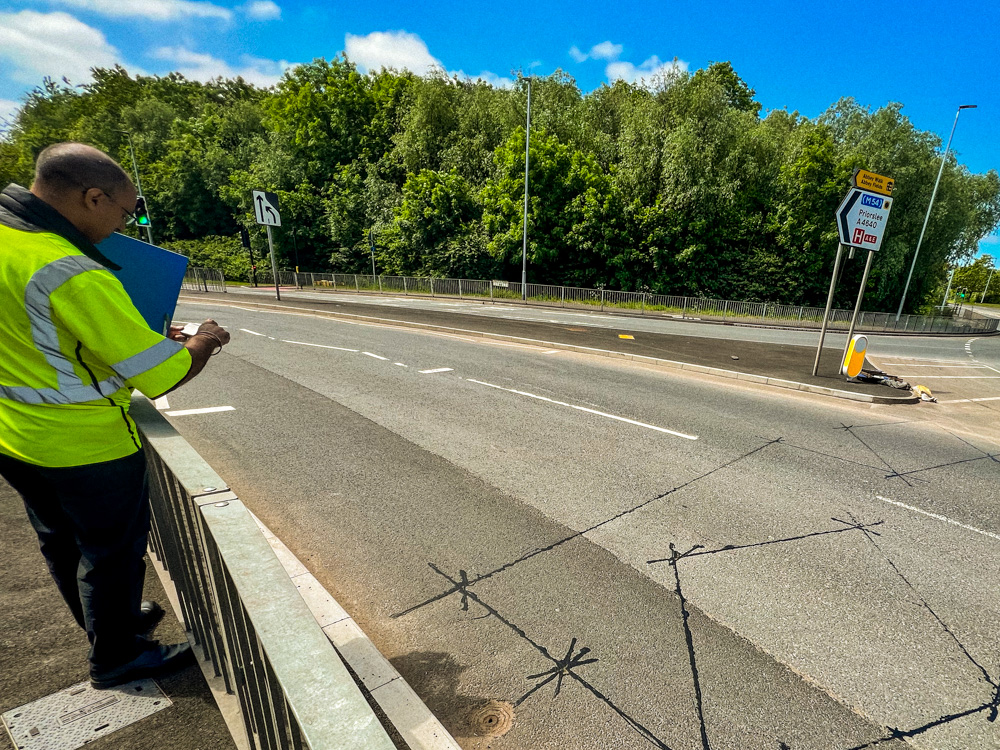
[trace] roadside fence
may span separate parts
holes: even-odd
[[[658,317],[712,321],[742,325],[762,325],[809,329],[820,329],[824,308],[632,292],[534,284],[527,284],[523,290],[521,282],[420,277],[376,276],[369,274],[343,274],[278,271],[279,285],[304,289],[346,292],[478,299],[495,303],[507,303],[620,312]],[[989,333],[997,330],[1000,320],[976,315],[967,318],[942,315],[904,315],[897,321],[893,313],[860,312],[856,327],[858,332],[955,333]],[[828,330],[848,330],[853,311],[837,309],[831,311]],[[256,272],[258,285],[273,285],[272,273],[268,270]]]
[[[221,270],[208,268],[194,267],[188,266],[180,289],[188,291],[200,291],[204,292],[215,291],[227,292],[224,275]]]
[[[144,398],[133,399],[131,413],[142,434],[149,467],[149,487],[153,521],[150,542],[153,554],[170,574],[186,627],[192,636],[206,675],[215,672],[213,689],[239,750],[327,749],[350,750],[393,750],[395,746],[309,609],[247,509],[205,461]]]

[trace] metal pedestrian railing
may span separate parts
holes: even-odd
[[[221,270],[216,269],[188,266],[180,289],[190,291],[201,291],[205,292],[214,291],[227,292],[224,274]]]
[[[237,745],[248,750],[320,749],[355,750],[392,750],[395,746],[293,584],[248,510],[215,472],[145,399],[135,398],[130,411],[141,432],[148,461],[152,520],[151,549],[171,577],[185,624],[205,665],[222,683],[223,715],[240,719],[228,721]]]
[[[437,296],[489,300],[493,303],[514,303],[627,313],[658,317],[712,321],[742,325],[762,325],[809,329],[820,329],[824,308],[707,298],[534,284],[496,280],[483,280],[279,271],[278,282],[283,287],[344,292]],[[860,312],[855,330],[876,333],[989,333],[997,330],[1000,319],[938,315],[904,315],[897,321],[893,313]],[[831,310],[828,330],[849,330],[853,310]],[[271,271],[257,271],[257,284],[274,285]]]

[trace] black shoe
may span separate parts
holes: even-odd
[[[90,678],[92,687],[99,690],[107,689],[139,679],[166,675],[194,663],[194,655],[188,642],[166,646],[153,642],[150,647],[128,662],[115,668],[107,669],[91,667]]]
[[[165,616],[165,612],[161,606],[154,601],[142,601],[140,605],[140,612],[136,620],[136,635],[145,636],[152,633]]]

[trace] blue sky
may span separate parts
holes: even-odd
[[[951,147],[974,173],[1000,168],[1000,4],[994,0],[942,2],[786,2],[782,0],[631,3],[620,6],[586,0],[516,4],[439,0],[323,3],[307,0],[0,0],[0,118],[46,75],[86,82],[90,66],[120,63],[131,71],[160,75],[176,69],[195,79],[239,75],[263,86],[275,82],[288,65],[345,51],[361,68],[406,67],[421,73],[430,65],[503,85],[519,69],[545,75],[560,67],[573,76],[585,92],[617,77],[640,81],[660,66],[674,64],[692,70],[726,59],[753,88],[765,110],[786,108],[814,118],[843,95],[875,108],[897,100],[916,127],[948,137],[958,104],[977,104],[979,109],[963,111]],[[1000,237],[992,236],[982,243],[981,250],[1000,254]]]

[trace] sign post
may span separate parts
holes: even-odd
[[[813,377],[817,375],[821,353],[824,341],[837,280],[844,246],[839,243],[836,256],[823,319],[821,327],[819,342],[812,372]]]
[[[275,285],[276,298],[280,300],[280,289],[271,229],[272,226],[281,226],[278,197],[276,193],[254,190],[252,194],[252,201],[254,206],[256,222],[266,227],[273,277]]]
[[[869,251],[858,297],[852,316],[842,361],[846,358],[855,327],[875,251],[880,248],[893,199],[889,197],[894,187],[894,179],[862,170],[856,170],[854,178],[855,185],[871,186],[871,190],[853,186],[837,209],[836,217],[840,241],[821,331],[820,340],[814,364],[813,375],[817,373],[843,247],[859,248]]]

